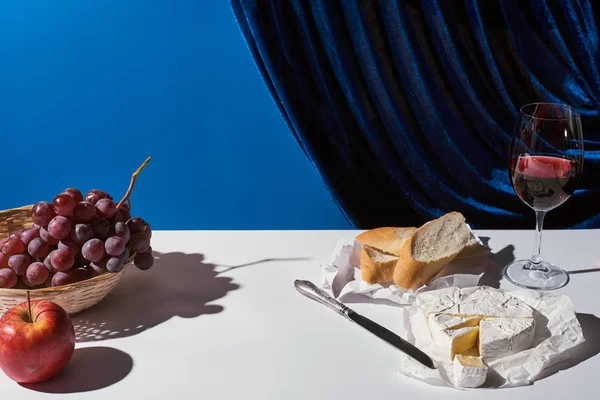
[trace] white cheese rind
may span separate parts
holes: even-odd
[[[488,367],[481,362],[469,362],[469,357],[464,357],[460,354],[455,357],[453,364],[453,372],[454,384],[456,387],[467,388],[474,388],[482,386],[485,382],[487,377]]]
[[[491,318],[480,321],[479,342],[479,352],[482,358],[487,362],[514,354],[529,348],[533,342],[535,327],[535,320],[532,318]]]
[[[416,300],[416,305],[423,310],[426,316],[432,313],[440,313],[458,315],[476,315],[498,317],[533,318],[533,309],[529,306],[518,299],[497,289],[485,286],[480,287],[468,288],[461,289],[457,288],[451,288],[430,292],[423,293],[418,296]]]

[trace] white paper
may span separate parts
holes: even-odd
[[[453,286],[458,287],[468,287],[477,285],[482,275],[487,261],[485,257],[488,249],[477,236],[471,233],[471,241],[477,243],[483,251],[471,257],[455,260],[447,265],[436,277],[426,285],[414,290],[407,290],[394,285],[370,284],[362,281],[359,267],[362,244],[356,241],[338,241],[332,256],[330,264],[322,265],[323,288],[331,291],[335,299],[342,300],[347,294],[359,294],[375,299],[386,299],[399,304],[407,305],[412,304],[412,300],[416,294],[426,291],[439,289]]]
[[[585,341],[572,301],[566,296],[528,290],[508,292],[533,308],[536,325],[533,344],[531,348],[510,356],[490,362],[487,379],[484,388],[514,387],[528,385],[546,369],[568,358],[568,350]],[[434,385],[453,385],[453,376],[452,363],[440,361],[431,350],[432,340],[423,310],[414,305],[402,308],[405,332],[399,332],[407,340],[431,356],[437,364],[438,369],[429,369],[402,353],[399,371],[403,374]],[[442,289],[441,294],[451,289]]]

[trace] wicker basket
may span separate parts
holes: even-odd
[[[120,273],[106,273],[90,279],[69,285],[29,290],[31,300],[44,299],[52,301],[64,308],[71,316],[93,306],[105,298],[116,285],[129,264],[131,264],[134,255],[132,255]],[[30,228],[32,224],[31,210],[33,205],[18,208],[0,211],[0,239],[7,237],[12,231]],[[0,314],[27,299],[27,289],[0,289]]]

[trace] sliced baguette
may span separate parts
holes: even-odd
[[[457,212],[451,212],[435,220],[430,221],[414,231],[402,248],[398,257],[398,261],[394,271],[393,279],[396,285],[405,289],[412,289],[417,288],[427,283],[441,271],[443,267],[454,259],[466,246],[470,237],[470,232],[465,222],[464,216]]]
[[[370,284],[381,283],[379,284],[391,283],[393,280],[394,270],[398,261],[398,256],[381,250],[368,245],[363,245],[360,256],[360,267],[362,280]]]
[[[382,227],[380,228],[372,229],[362,233],[356,237],[356,240],[361,243],[381,250],[385,252],[397,255],[400,254],[400,251],[408,238],[417,229],[413,227],[402,228],[396,227]]]

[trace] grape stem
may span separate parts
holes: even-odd
[[[124,202],[128,200],[132,192],[135,183],[137,178],[142,171],[151,160],[152,157],[150,155],[132,175],[130,184],[128,189],[124,196],[117,205],[116,207],[117,209],[122,206]]]

